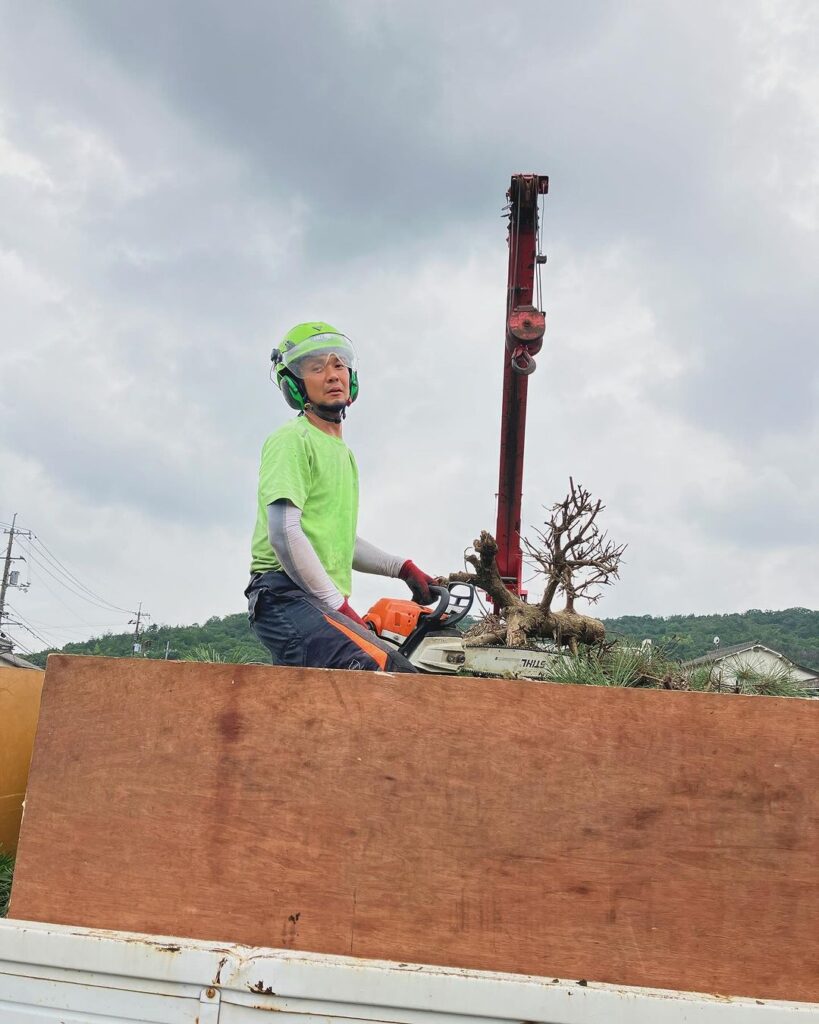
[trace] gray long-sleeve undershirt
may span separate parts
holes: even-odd
[[[346,599],[331,580],[301,526],[302,511],[290,501],[282,499],[268,505],[268,539],[284,571],[298,587],[335,609],[340,608]],[[391,577],[397,577],[406,559],[391,555],[360,537],[356,537],[353,567],[357,571]]]

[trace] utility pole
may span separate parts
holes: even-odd
[[[138,608],[135,619],[129,620],[129,624],[135,624],[133,650],[133,654],[140,654],[142,646],[140,640],[140,623],[143,618],[150,618],[150,616],[142,612],[142,602],[140,602]]]
[[[0,583],[0,648],[11,650],[13,645],[11,639],[3,632],[3,625],[4,619],[8,619],[5,609],[7,591],[9,586],[13,586],[23,589],[27,589],[27,584],[21,584],[10,580],[12,561],[22,560],[21,556],[13,557],[12,555],[14,536],[21,536],[31,537],[31,531],[23,531],[15,529],[17,514],[15,512],[9,529],[3,531],[9,538],[3,566],[2,579]]]
[[[9,539],[4,562],[2,581],[0,584],[0,630],[2,629],[2,625],[5,609],[5,603],[12,553],[12,549],[17,513],[14,513],[10,530],[8,531]]]

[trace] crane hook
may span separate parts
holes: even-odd
[[[511,362],[512,370],[516,373],[523,376],[527,376],[534,372],[536,368],[536,361],[525,348],[521,347],[512,355]]]

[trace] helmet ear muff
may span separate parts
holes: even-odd
[[[350,373],[350,381],[349,385],[350,391],[350,396],[349,401],[351,405],[354,402],[358,396],[359,392],[359,384],[357,371],[353,370]]]
[[[287,403],[290,407],[302,412],[304,411],[306,400],[306,393],[303,385],[288,371],[284,370],[277,374],[278,377],[280,389]]]

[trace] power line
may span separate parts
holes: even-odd
[[[32,655],[36,652],[33,651],[17,639],[10,638],[8,639],[13,639],[13,646],[22,650],[25,654]]]
[[[97,628],[120,627],[122,633],[126,632],[126,624],[120,623],[89,623],[73,608],[52,588],[38,570],[41,568],[39,560],[33,559],[33,564],[37,565],[37,569],[32,568],[33,576],[61,605],[81,622],[83,626],[51,627],[55,629],[64,628],[83,632]],[[48,575],[58,583],[63,583],[50,573]]]
[[[39,578],[39,581],[45,588],[64,608],[77,617],[79,621],[90,627],[90,624],[85,620],[71,607],[63,600],[61,596],[50,587],[44,578],[40,576],[39,572],[32,573]]]
[[[42,624],[37,630],[33,627],[38,624],[33,620],[28,619],[21,614],[17,608],[9,605],[9,607],[16,617],[17,623],[25,628],[41,642],[50,647],[61,647],[68,642],[72,642],[72,637],[68,634],[62,631],[60,627],[55,627],[56,631],[49,629],[42,629]],[[72,627],[80,631],[86,632],[85,627]],[[62,632],[62,636],[67,636],[67,640],[61,640],[60,635]]]
[[[24,621],[19,615],[19,613],[15,612],[18,616],[18,620],[9,620],[7,624],[19,626],[24,629],[29,633],[40,643],[45,647],[62,646],[58,643],[56,644],[48,640],[39,634]]]
[[[129,614],[133,613],[128,609],[123,609],[100,597],[79,581],[55,559],[50,554],[44,545],[40,544],[41,551],[37,554],[30,550],[31,556],[44,571],[68,590],[84,600],[105,610],[113,611],[114,610]]]
[[[38,641],[46,646],[53,646],[46,637],[39,634],[23,616],[21,616],[17,609],[10,605],[6,605],[16,617],[15,619],[8,618],[7,621],[10,625],[20,626],[37,639]]]
[[[100,609],[108,611],[116,610],[123,611],[127,614],[135,614],[128,609],[121,609],[108,603],[103,603],[86,595],[53,571],[51,566],[32,550],[29,553],[33,564],[37,566],[57,583],[75,596]]]
[[[48,630],[56,630],[57,632],[74,631],[83,631],[87,627],[73,624],[56,624],[46,622],[29,617],[28,621],[38,627],[42,627]],[[92,623],[87,623],[88,628],[112,629],[123,625],[122,621],[116,622]]]
[[[104,609],[131,615],[136,614],[134,610],[117,605],[101,595],[87,585],[61,561],[37,534],[32,531],[26,531],[14,530],[14,534],[27,537],[29,541],[29,553],[32,558],[36,557],[31,547],[32,540],[38,545],[40,558],[38,563],[43,570],[49,573],[53,579],[90,603],[96,603]],[[9,525],[9,529],[14,529],[15,515],[13,524],[0,524],[4,526]]]
[[[14,624],[20,625],[39,640],[49,646],[53,646],[48,639],[55,640],[55,635],[43,630],[45,636],[40,634],[33,626],[31,622],[22,615],[17,608],[9,604],[8,608],[16,616]]]
[[[30,553],[31,563],[70,593],[92,605],[103,610],[110,610],[105,606],[91,599],[71,586],[63,579],[54,573],[51,568],[46,562],[42,560],[32,551]]]
[[[97,601],[113,610],[129,614],[134,614],[134,610],[125,608],[116,605],[100,595],[87,586],[58,559],[49,549],[38,535],[34,534],[33,538],[42,550],[42,554],[66,576],[70,580],[76,585]]]
[[[50,594],[76,619],[89,629],[117,627],[120,623],[91,624],[87,622],[77,610],[69,605],[46,581],[46,576],[74,597],[108,613],[115,612],[136,616],[136,628],[134,632],[134,645],[139,645],[141,620],[151,619],[149,615],[142,611],[141,602],[136,612],[113,603],[88,586],[57,557],[39,536],[28,530],[22,531],[15,528],[17,513],[4,531],[10,535],[2,575],[2,587],[0,591],[0,628],[3,622],[6,591],[9,586],[16,586],[26,589],[27,585],[16,583],[16,577],[10,571],[12,544],[16,535],[28,538],[28,558],[21,559],[28,562],[29,573],[34,575]],[[55,642],[50,642],[14,609],[14,613],[20,621],[13,624],[19,625],[45,646],[61,646],[56,633],[50,634],[48,629],[42,631]],[[84,631],[82,626],[66,626],[65,630],[75,632]],[[48,627],[61,631],[63,627]],[[32,543],[36,544],[36,551]]]

